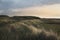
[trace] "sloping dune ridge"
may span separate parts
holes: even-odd
[[[53,19],[41,18],[33,16],[16,16],[10,17],[6,15],[0,15],[0,40],[60,40],[60,19]]]

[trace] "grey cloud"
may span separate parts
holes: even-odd
[[[41,2],[44,6],[44,4],[46,5],[49,4],[47,5],[52,4],[59,4],[60,2],[60,0],[42,0]]]
[[[16,8],[21,8],[34,6],[38,6],[42,5],[53,4],[60,3],[60,0],[0,0],[0,10],[3,9]]]
[[[3,9],[7,9],[11,7],[12,5],[12,1],[3,1],[1,0],[0,3],[0,10]]]
[[[4,14],[2,15],[7,14],[9,14],[9,16],[12,11],[8,9],[20,8],[23,8],[35,6],[39,6],[52,4],[59,4],[60,2],[60,0],[0,0],[0,10],[5,10],[1,13],[0,14],[0,15]]]

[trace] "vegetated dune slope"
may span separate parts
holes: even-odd
[[[59,23],[57,24],[56,22],[54,23],[54,20],[51,19],[51,20],[48,20],[48,19],[43,19],[38,17],[34,17],[34,16],[14,16],[14,17],[9,17],[10,16],[2,15],[2,16],[0,16],[0,40],[60,40],[60,36],[59,35],[60,35],[60,24]],[[57,21],[57,20],[56,21]]]

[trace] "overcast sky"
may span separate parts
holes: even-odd
[[[17,15],[22,16],[24,15],[25,16],[34,16],[47,17],[60,17],[60,10],[59,12],[60,8],[60,0],[0,0],[0,15],[8,15],[12,16],[16,15],[19,16]]]

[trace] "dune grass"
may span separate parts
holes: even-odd
[[[0,40],[60,40],[60,24],[49,24],[45,23],[39,19],[31,19],[27,20],[29,19],[23,20],[19,20],[21,19],[17,20],[10,18],[0,18]]]

